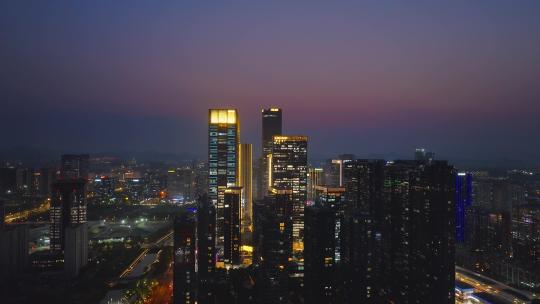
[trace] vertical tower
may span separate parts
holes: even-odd
[[[50,249],[61,251],[65,249],[65,229],[72,225],[81,224],[86,222],[85,180],[81,179],[77,179],[75,180],[62,180],[55,183],[52,188],[52,192],[50,212],[50,218],[51,222],[50,229]]]
[[[240,251],[241,223],[241,207],[242,187],[230,187],[225,190],[224,195],[224,262],[229,265],[238,265],[240,262]]]
[[[236,109],[209,109],[209,138],[208,163],[209,167],[208,184],[208,197],[210,201],[216,208],[216,248],[218,261],[222,261],[223,257],[224,235],[223,227],[224,223],[224,192],[226,188],[238,185],[238,147],[240,134],[239,133],[239,121]]]
[[[77,154],[66,154],[61,156],[61,177],[65,179],[77,179],[81,178],[84,179],[88,179],[89,167],[89,155],[87,154],[75,155]]]
[[[272,152],[269,157],[269,167],[271,168],[269,185],[276,190],[291,190],[292,218],[293,225],[292,230],[293,251],[300,253],[303,249],[304,208],[307,197],[307,136],[274,136],[272,146]]]
[[[262,109],[262,153],[259,166],[258,185],[258,199],[260,199],[267,195],[269,188],[268,173],[268,157],[272,150],[273,137],[282,134],[282,110],[279,108]]]
[[[455,203],[456,209],[456,243],[464,243],[466,240],[466,233],[465,235],[466,227],[465,228],[466,221],[465,216],[467,208],[471,207],[472,199],[472,173],[463,173],[461,172],[456,175],[455,187],[456,189]]]
[[[215,225],[216,218],[215,207],[209,200],[207,196],[203,194],[198,198],[197,217],[197,226],[196,230],[197,236],[197,254],[196,261],[197,259],[198,282],[197,288],[198,292],[197,299],[197,303],[214,303],[214,294],[213,281],[215,272],[216,262],[215,233],[216,232]]]
[[[316,186],[324,185],[324,172],[322,168],[316,168],[310,167],[308,171],[308,191],[307,198],[310,202],[315,200],[316,192]]]
[[[174,252],[173,297],[174,304],[191,304],[197,302],[196,293],[196,289],[195,246],[195,236],[196,228],[195,223],[192,218],[184,217],[175,217],[174,224]]]
[[[253,177],[252,162],[252,144],[240,144],[238,151],[239,151],[239,186],[243,188],[241,205],[242,221],[241,225],[242,237],[242,244],[249,244],[248,235],[252,230],[253,212],[253,192],[252,181]]]

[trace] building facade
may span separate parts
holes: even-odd
[[[209,109],[209,135],[208,158],[208,197],[210,201],[216,208],[216,246],[218,262],[223,262],[224,250],[224,192],[226,188],[233,187],[238,185],[238,151],[240,136],[240,127],[239,118],[235,109]]]

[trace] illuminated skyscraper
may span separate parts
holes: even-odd
[[[210,201],[216,208],[216,247],[218,258],[218,262],[223,259],[224,249],[224,233],[223,229],[224,223],[224,192],[226,188],[233,187],[238,185],[238,159],[239,133],[240,125],[236,109],[209,109],[209,137],[208,164],[209,168],[208,183],[208,197]]]
[[[304,206],[307,200],[307,136],[273,136],[272,152],[269,158],[271,170],[269,177],[270,179],[269,185],[277,190],[291,190],[292,218],[293,223],[292,232],[293,249],[295,252],[302,251],[303,247],[304,211]]]
[[[268,191],[268,156],[272,151],[272,144],[274,136],[282,134],[282,110],[279,108],[262,109],[262,154],[259,166],[258,185],[258,199],[260,199],[267,195]]]
[[[324,185],[324,170],[321,168],[316,168],[310,167],[308,171],[308,191],[307,198],[310,202],[315,200],[316,190],[315,191],[316,186]]]
[[[86,208],[85,187],[86,181],[83,179],[77,179],[75,180],[62,180],[53,184],[52,191],[50,213],[50,218],[51,222],[50,229],[50,250],[61,251],[65,250],[65,229],[72,225],[86,223]]]
[[[242,244],[246,244],[249,243],[248,236],[251,229],[253,217],[253,192],[252,181],[253,177],[252,162],[252,144],[240,144],[239,149],[239,186],[243,188],[241,209],[242,217],[241,229],[242,233]]]

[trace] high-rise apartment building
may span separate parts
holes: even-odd
[[[174,224],[174,242],[173,246],[174,250],[173,261],[174,268],[173,277],[173,304],[190,304],[197,303],[197,299],[196,288],[197,284],[196,269],[196,261],[195,257],[196,253],[196,224],[191,217],[184,216],[182,217],[175,217]]]
[[[344,275],[345,297],[353,302],[378,303],[391,301],[399,303],[454,303],[454,257],[455,211],[454,207],[455,191],[455,174],[453,168],[443,161],[399,161],[391,162],[360,160],[346,162],[344,184],[346,188],[345,217],[343,225],[343,262],[346,270]]]
[[[260,303],[289,303],[288,291],[290,287],[289,270],[289,265],[292,254],[292,190],[282,190],[272,189],[264,199],[257,202],[256,207],[254,228],[254,260],[258,261],[260,268],[257,278],[257,286]]]
[[[218,262],[223,262],[224,248],[224,191],[229,187],[233,187],[238,185],[238,151],[240,135],[240,125],[238,115],[236,109],[209,109],[209,135],[208,158],[208,197],[210,201],[216,208],[216,246]]]
[[[86,223],[86,208],[85,187],[86,181],[83,179],[75,179],[73,180],[60,180],[53,184],[52,189],[50,216],[51,223],[50,228],[50,249],[56,251],[61,251],[65,250],[65,229],[72,225]]]
[[[307,198],[307,143],[308,139],[307,136],[290,136],[281,135],[273,137],[272,152],[269,156],[269,162],[271,169],[269,176],[269,185],[276,190],[288,190],[292,191],[291,199],[292,211],[292,232],[293,250],[296,252],[301,252],[303,248],[304,208]]]
[[[240,264],[241,229],[241,200],[243,191],[242,187],[229,187],[224,192],[224,224],[223,228],[224,234],[224,261],[225,265],[236,265]]]
[[[197,285],[198,295],[197,294],[198,303],[214,303],[215,294],[213,286],[216,264],[216,249],[215,245],[216,231],[216,216],[215,207],[210,201],[206,195],[201,195],[197,202],[197,251],[196,249],[197,257],[198,283]]]
[[[269,174],[268,158],[272,151],[273,136],[282,135],[282,110],[279,108],[262,109],[262,155],[259,163],[258,186],[258,194],[257,198],[260,199],[267,195],[269,188],[268,174]]]

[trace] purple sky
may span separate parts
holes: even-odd
[[[393,153],[410,156],[415,146],[424,146],[444,157],[540,159],[540,1],[371,1],[223,1],[219,4],[202,1],[86,1],[3,1],[0,5],[0,97],[3,106],[0,112],[1,147],[28,146],[74,151],[152,150],[177,153],[182,152],[204,155],[206,148],[206,116],[208,107],[238,107],[241,117],[243,139],[260,147],[260,107],[277,106],[284,108],[284,126],[287,133],[304,133],[311,137],[310,155],[322,156],[348,152],[364,155]]]

